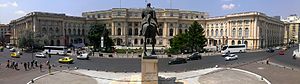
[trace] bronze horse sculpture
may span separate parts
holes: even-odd
[[[155,48],[156,40],[156,34],[158,34],[157,27],[158,29],[158,24],[155,11],[151,8],[151,4],[149,3],[148,2],[147,7],[144,11],[143,9],[142,16],[143,20],[142,21],[142,29],[140,35],[143,36],[144,36],[144,43],[143,41],[144,46],[143,44],[144,50],[144,56],[150,56],[146,54],[147,50],[146,47],[147,43],[147,39],[151,38],[149,39],[151,39],[152,49],[151,55],[155,55],[154,46]]]

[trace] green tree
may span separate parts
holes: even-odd
[[[93,46],[94,46],[94,49],[101,49],[101,38],[103,35],[104,39],[104,48],[106,52],[109,51],[111,51],[111,47],[115,45],[114,44],[113,40],[109,37],[109,33],[108,31],[103,24],[96,24],[92,25],[90,30],[89,33],[88,38]]]
[[[19,40],[18,46],[21,48],[30,48],[34,45],[33,41],[34,42],[33,36],[34,38],[34,32],[33,32],[29,30],[25,30],[19,37],[21,37],[17,40]]]
[[[192,51],[192,52],[196,51],[200,51],[203,50],[204,45],[206,42],[207,41],[204,35],[204,30],[201,25],[197,22],[196,21],[189,27],[189,31],[185,33],[177,35],[172,39],[171,47],[170,51],[177,52],[183,52],[185,50]]]

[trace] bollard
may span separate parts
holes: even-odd
[[[263,80],[264,79],[261,75],[261,80]]]
[[[33,78],[31,81],[32,84],[34,83],[34,82]]]

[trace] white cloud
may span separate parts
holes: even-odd
[[[223,4],[222,7],[223,10],[230,10],[236,8],[236,5],[231,3],[232,4]]]
[[[9,6],[8,5],[7,3],[0,3],[0,8],[5,7]]]
[[[16,2],[13,2],[9,4],[14,7],[18,7],[18,4]]]
[[[15,14],[20,15],[25,15],[26,13],[26,12],[22,10],[19,10],[15,12]]]
[[[0,8],[8,7],[12,6],[10,7],[18,7],[18,6],[17,2],[8,2],[6,3],[0,3]]]

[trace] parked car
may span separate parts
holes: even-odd
[[[266,51],[266,52],[273,53],[275,50],[271,48],[268,48]]]
[[[234,54],[231,54],[227,56],[225,58],[226,61],[234,60],[238,59],[238,55]]]
[[[46,55],[43,53],[38,53],[34,56],[41,58],[46,58]]]
[[[89,59],[89,55],[91,54],[88,53],[84,53],[79,55],[78,54],[77,59],[83,59],[88,60]]]
[[[20,55],[16,52],[12,52],[10,55],[11,57],[16,58],[20,58]]]
[[[195,53],[194,53],[187,57],[187,60],[197,60],[202,59],[202,56],[197,52]]]
[[[280,55],[284,55],[284,50],[281,50],[277,53]]]
[[[279,46],[275,47],[276,51],[277,50],[283,49]]]
[[[16,52],[16,49],[15,48],[11,48],[10,50],[9,48],[10,52]]]
[[[63,57],[65,58],[61,58],[57,61],[60,63],[73,63],[74,60],[72,58],[68,57]]]
[[[184,58],[173,58],[171,59],[170,59],[168,64],[170,65],[174,64],[178,64],[187,63],[187,60]]]

